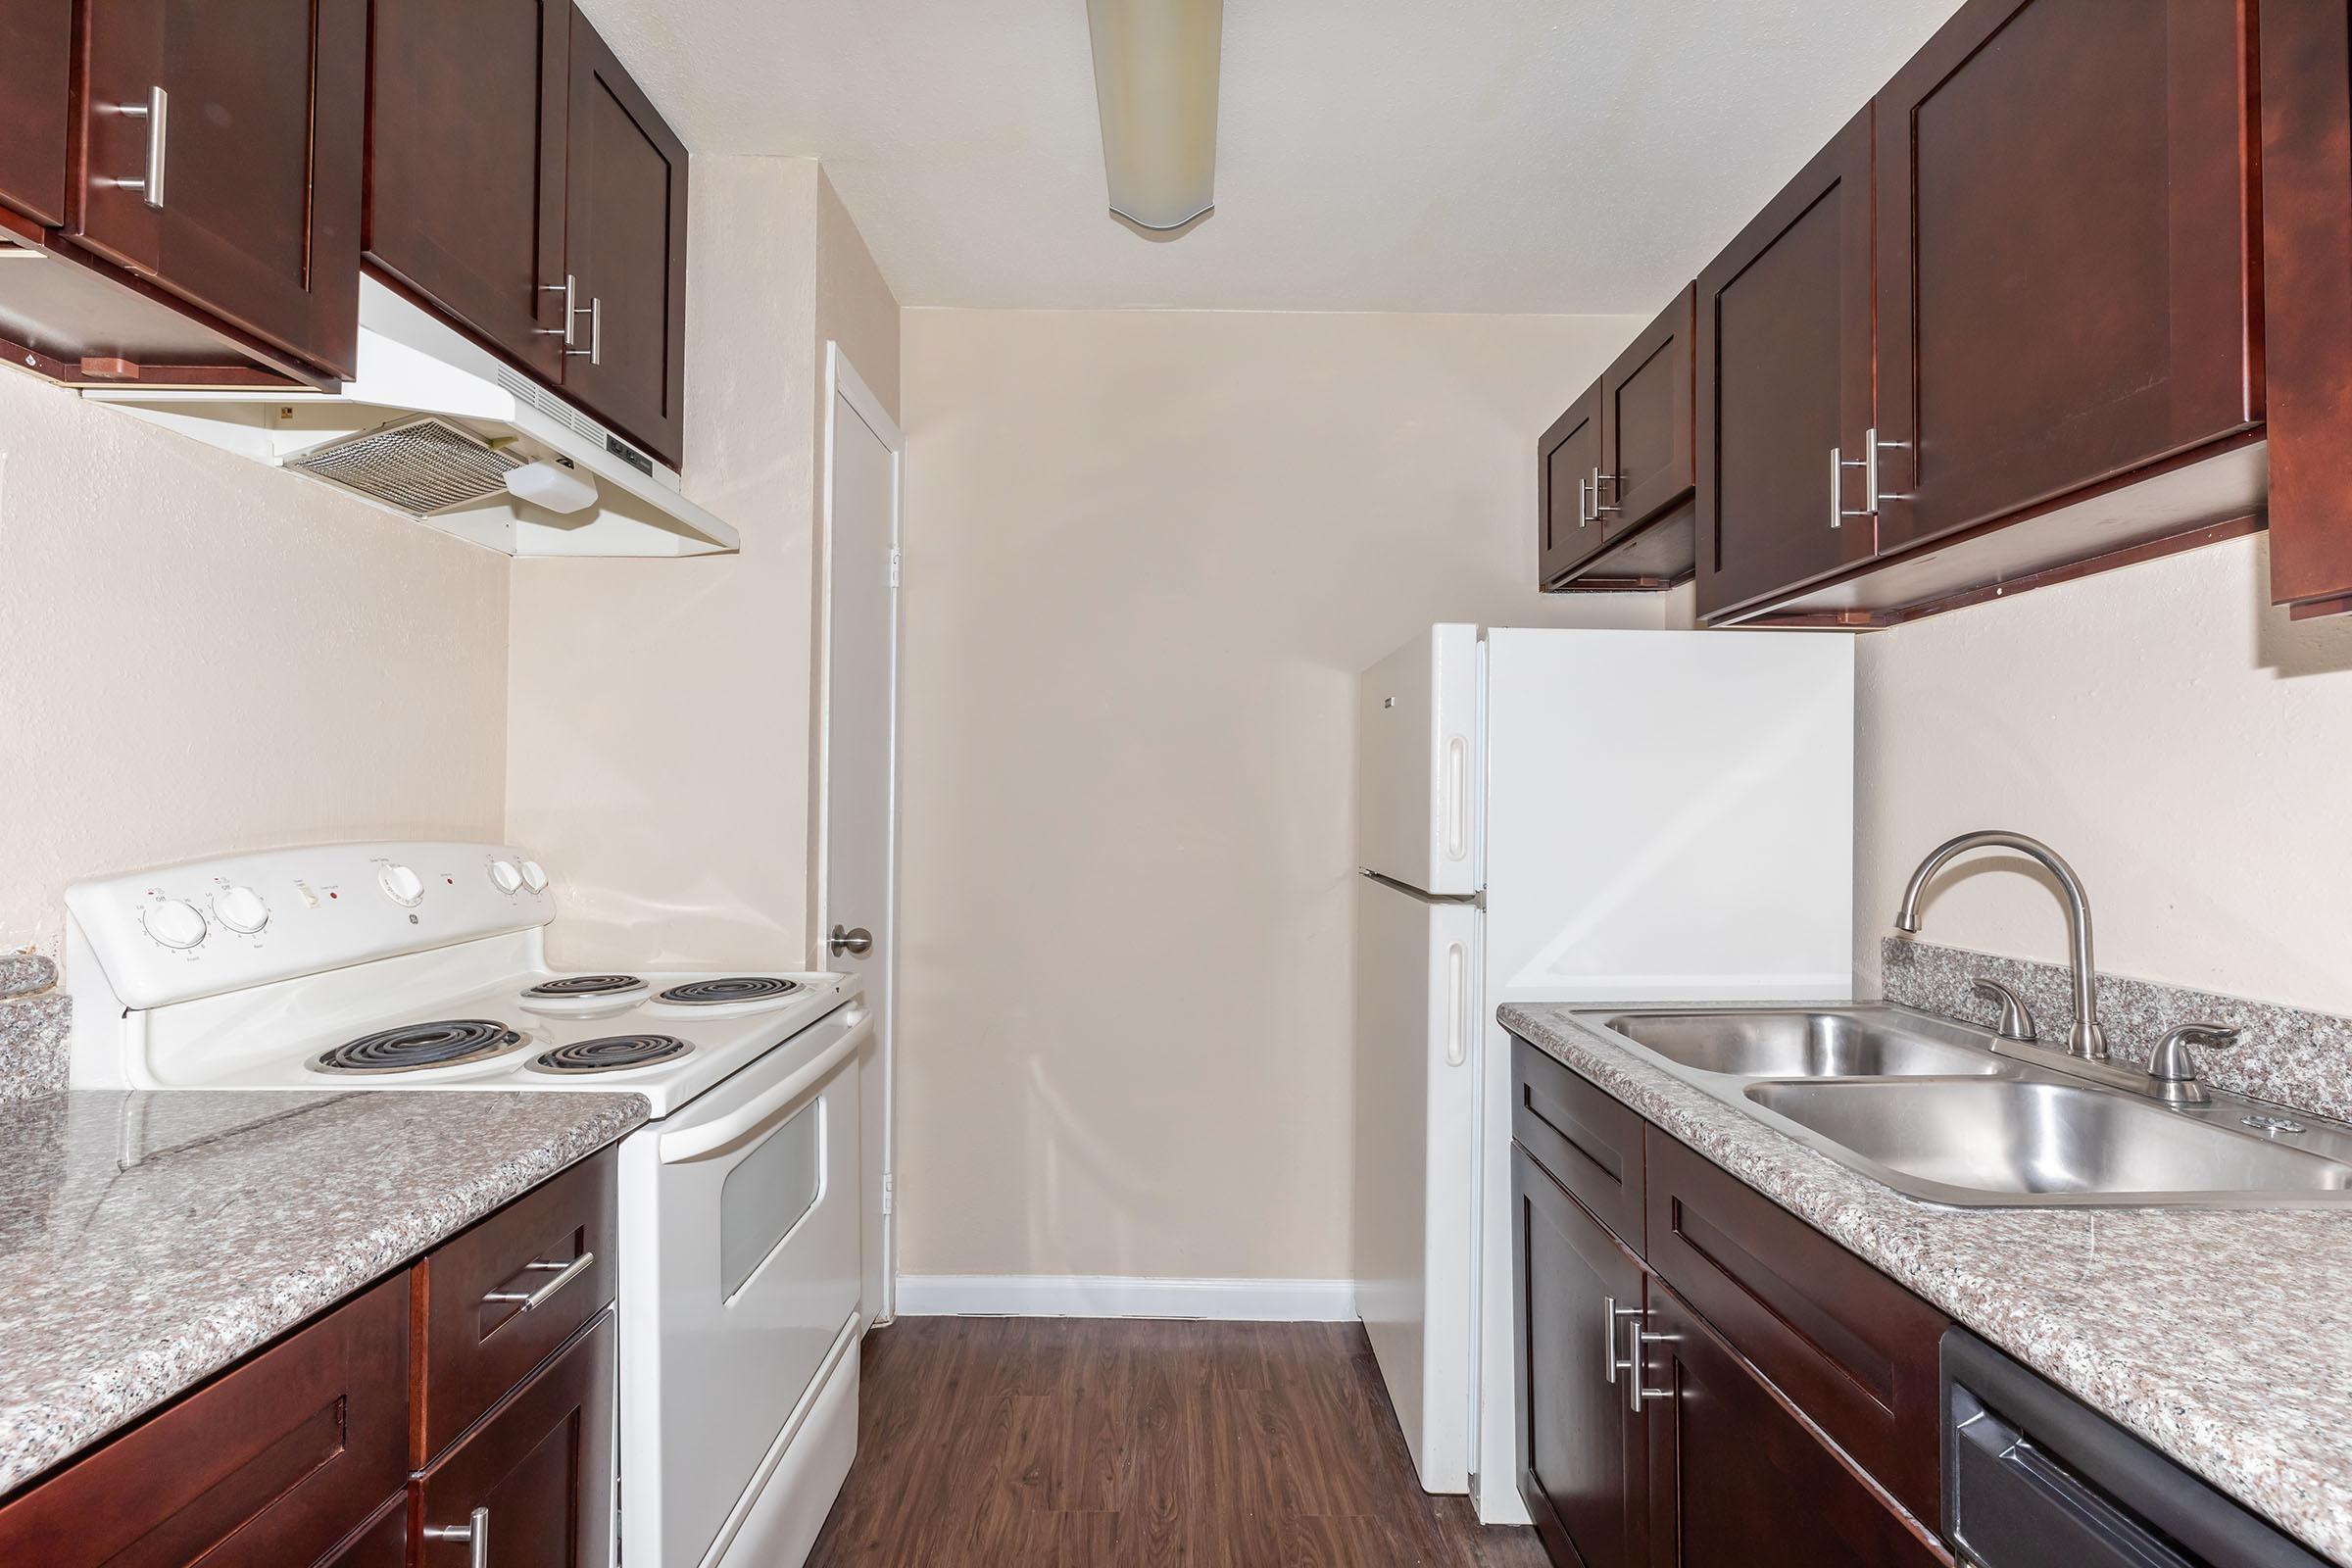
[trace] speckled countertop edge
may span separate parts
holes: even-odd
[[[632,1130],[646,1119],[648,1102],[633,1094],[276,1094],[75,1092],[7,1107],[0,1117],[0,1494],[7,1494],[421,1254],[449,1236]]]
[[[2352,1269],[2352,1213],[2311,1210],[1955,1209],[1917,1201],[1857,1174],[1643,1061],[1573,1013],[1679,1004],[1638,1002],[1502,1006],[1500,1021],[1728,1171],[2335,1562],[2352,1568],[2352,1310],[2342,1299]]]

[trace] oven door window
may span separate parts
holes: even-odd
[[[788,1239],[823,1196],[825,1102],[821,1098],[806,1105],[732,1167],[721,1190],[719,1261],[721,1299],[731,1299]]]

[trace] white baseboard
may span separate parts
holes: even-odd
[[[1354,1283],[1348,1280],[1201,1279],[1098,1276],[901,1275],[896,1282],[896,1311],[899,1316],[973,1315],[978,1316],[1184,1318],[1240,1321],[1352,1321],[1357,1317]]]

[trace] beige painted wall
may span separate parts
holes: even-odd
[[[896,305],[813,160],[732,157],[694,160],[690,234],[687,472],[690,493],[740,530],[742,553],[675,562],[522,561],[514,573],[508,831],[559,869],[560,907],[551,947],[560,963],[797,966],[808,959],[817,465],[824,336],[842,335],[871,384],[896,392]]]
[[[52,951],[63,927],[62,888],[81,876],[293,841],[404,836],[497,837],[504,808],[507,559],[12,372],[0,373],[0,950],[31,943]]]
[[[1356,672],[1433,619],[1656,625],[1656,598],[1545,599],[1533,592],[1534,437],[1640,325],[1631,319],[1165,313],[998,313],[917,310],[904,315],[908,465],[900,1121],[901,1266],[904,1272],[1339,1279],[1348,1273],[1353,684]]]
[[[2266,540],[2256,536],[1994,602],[1862,638],[1858,665],[1857,972],[1875,991],[1879,949],[1911,869],[1934,845],[1968,828],[2008,827],[2045,839],[2074,864],[2091,898],[2102,969],[2352,1014],[2352,927],[2344,908],[2352,840],[2345,782],[2352,777],[2352,618],[2293,622],[2267,604]],[[2063,916],[2051,889],[1965,861],[1946,872],[1923,910],[1927,940],[2063,962]],[[1985,857],[1984,867],[2020,864]]]

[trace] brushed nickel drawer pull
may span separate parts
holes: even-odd
[[[594,1263],[596,1255],[592,1250],[584,1250],[579,1256],[567,1262],[534,1260],[524,1265],[525,1271],[552,1272],[556,1276],[532,1292],[499,1291],[488,1293],[481,1298],[485,1302],[519,1303],[519,1311],[526,1313],[542,1305]]]
[[[487,1506],[476,1506],[470,1512],[467,1525],[459,1526],[424,1526],[420,1533],[426,1542],[446,1541],[466,1543],[468,1549],[468,1568],[489,1568],[489,1511]]]

